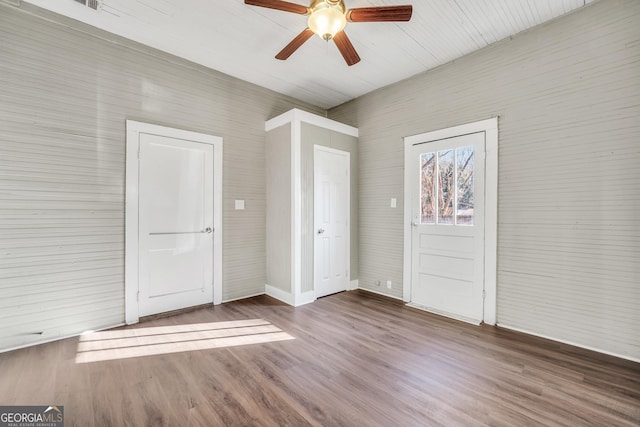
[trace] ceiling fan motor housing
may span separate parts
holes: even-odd
[[[312,0],[311,4],[309,8],[312,12],[319,8],[327,7],[331,7],[339,9],[343,13],[345,13],[346,9],[345,5],[343,0]]]

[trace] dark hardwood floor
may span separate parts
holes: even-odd
[[[539,426],[640,426],[640,364],[497,328],[472,326],[408,308],[397,302],[360,291],[332,295],[296,309],[265,296],[229,303],[126,327],[0,354],[0,405],[64,405],[67,426],[286,426]]]

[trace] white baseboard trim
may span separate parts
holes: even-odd
[[[530,335],[554,341],[584,349],[631,361],[640,363],[640,358],[636,358],[629,356],[603,350],[598,348],[587,346],[570,341],[556,338],[541,334],[532,332],[528,330],[507,325],[499,323],[497,323],[496,326],[506,329]]]
[[[358,287],[357,289],[361,290],[375,294],[387,297],[392,299],[396,299],[397,300],[402,301],[402,298],[387,294],[382,292],[369,289],[368,288]]]
[[[294,296],[289,292],[284,291],[281,289],[265,284],[265,294],[286,303],[293,306],[295,305]]]
[[[222,300],[221,303],[226,303],[241,300],[258,296],[263,295],[266,293],[264,292],[259,292],[257,293],[245,296],[234,298]]]
[[[357,279],[355,280],[350,281],[349,285],[347,290],[350,291],[355,290],[359,288],[359,282]]]

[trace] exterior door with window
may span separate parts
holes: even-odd
[[[418,173],[413,173],[412,227],[411,238],[412,255],[411,264],[411,304],[440,314],[474,323],[480,323],[483,317],[484,269],[484,166],[485,132],[479,132],[445,139],[414,144],[411,150],[411,167],[416,168]]]

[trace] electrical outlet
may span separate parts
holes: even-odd
[[[391,280],[387,280],[386,285],[387,285],[387,289],[391,289],[392,287],[392,282]]]

